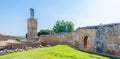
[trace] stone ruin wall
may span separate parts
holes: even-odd
[[[62,33],[51,35],[41,35],[39,38],[39,42],[43,45],[51,45],[62,44],[66,44],[74,47],[78,47],[79,43],[78,42],[79,38],[78,34],[80,33],[74,32],[72,33]]]
[[[96,52],[103,53],[107,54],[120,56],[120,24],[118,23],[116,24],[110,24],[104,25],[94,26],[82,29],[79,29],[78,33],[79,32],[80,33],[79,37],[83,37],[85,36],[81,34],[83,33],[88,34],[88,35],[90,38],[90,43],[91,47],[90,51]],[[84,46],[85,45],[81,45],[84,43],[83,38],[80,38],[82,44],[80,45],[83,46]],[[85,50],[84,47],[81,48]],[[89,32],[87,32],[88,29]],[[91,30],[94,29],[93,31]]]
[[[107,53],[113,55],[119,55],[120,57],[120,24],[114,24],[112,25],[101,26],[97,29],[96,36],[96,41],[94,42],[100,42],[101,48],[102,48],[104,53]],[[97,43],[96,44],[97,46]]]
[[[71,46],[74,47],[84,50],[95,52],[103,53],[107,54],[120,56],[120,24],[111,24],[107,25],[102,25],[90,28],[86,28],[77,30],[75,32],[71,33],[64,33],[52,35],[42,35],[39,37],[39,41],[42,45],[46,45],[48,44],[52,45],[61,44],[66,44]],[[89,43],[89,47],[90,45],[89,49],[86,49],[84,46],[84,42],[85,44],[84,40],[85,36],[88,36],[90,38]]]
[[[70,33],[62,33],[51,35],[41,35],[39,38],[39,42],[43,45],[50,45],[48,44],[52,45],[61,44],[66,44],[73,47],[81,49],[85,50],[84,49],[84,46],[83,43],[84,45],[83,40],[85,36],[89,36],[91,38],[90,41],[91,42],[93,42],[89,45],[91,45],[91,49],[90,47],[89,51],[94,51],[94,47],[93,49],[94,45],[95,34],[96,30],[94,29],[82,29],[84,30],[80,30]]]

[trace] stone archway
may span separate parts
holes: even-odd
[[[83,40],[84,45],[83,43],[84,47],[85,50],[90,50],[91,47],[90,42],[90,37],[89,36],[85,36]]]

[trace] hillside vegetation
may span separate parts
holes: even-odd
[[[1,56],[0,55],[0,59],[112,59],[112,57],[108,57],[94,54],[92,54],[81,51],[76,50],[66,45],[57,45],[52,47],[38,48],[34,49],[21,52],[13,53],[7,55]]]

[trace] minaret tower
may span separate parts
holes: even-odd
[[[32,8],[30,8],[30,18],[28,18],[27,23],[27,40],[30,41],[35,41],[33,40],[37,39],[37,19],[34,18],[34,9]]]

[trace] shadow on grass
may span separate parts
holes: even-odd
[[[104,57],[108,57],[112,59],[120,59],[120,57],[111,55],[109,55],[101,53],[93,52],[80,49],[76,48],[73,49],[84,52],[91,54],[94,54],[99,55]],[[92,56],[91,55],[91,57],[92,57]]]

